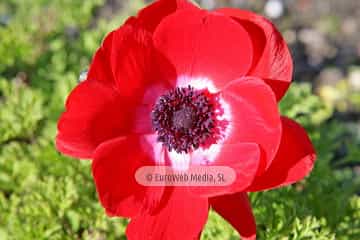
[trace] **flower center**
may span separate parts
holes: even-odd
[[[206,142],[211,136],[215,134],[215,107],[211,94],[206,90],[196,90],[190,86],[186,87],[178,87],[161,96],[154,107],[152,113],[152,122],[154,130],[157,132],[158,136],[157,141],[162,143],[170,151],[174,150],[179,153],[187,153],[198,148],[206,143]]]
[[[185,107],[173,113],[172,124],[173,125],[175,129],[179,130],[184,129],[189,129],[191,128],[193,124],[193,120],[195,119],[194,112],[191,107],[185,106]]]

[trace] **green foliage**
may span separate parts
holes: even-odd
[[[87,67],[94,52],[107,32],[122,23],[125,17],[131,14],[141,5],[141,1],[133,1],[124,7],[110,23],[100,16],[93,18],[103,0],[76,1],[64,0],[38,0],[34,1],[18,0],[5,0],[0,3],[0,16],[5,14],[10,15],[9,26],[0,26],[0,121],[0,239],[125,239],[124,232],[127,220],[107,217],[99,204],[91,175],[89,162],[76,160],[64,157],[56,152],[53,141],[56,133],[56,121],[64,106],[64,101],[69,92],[77,83],[78,73]],[[355,194],[360,185],[359,178],[348,165],[358,162],[360,154],[355,138],[342,124],[328,119],[332,114],[332,109],[323,104],[320,99],[312,94],[310,86],[305,84],[294,84],[280,106],[282,113],[299,121],[307,127],[318,152],[318,159],[315,169],[309,178],[293,186],[271,191],[250,194],[258,224],[259,239],[288,239],[294,240],[317,239],[360,239],[360,197]],[[230,226],[212,211],[202,239],[238,239],[238,236]],[[345,144],[349,154],[339,157],[337,153]]]
[[[306,126],[317,125],[323,123],[326,119],[330,117],[332,113],[332,109],[328,106],[320,101],[318,97],[312,94],[311,88],[311,84],[301,84],[293,83],[292,86],[284,98],[280,103],[280,109],[283,114],[293,119],[297,119],[300,123]]]
[[[14,140],[31,142],[30,141],[34,138],[40,121],[43,117],[43,98],[40,92],[30,90],[20,83],[16,84],[17,83],[12,84],[8,81],[4,79],[0,79],[0,97],[1,95],[0,106],[1,109],[0,114],[1,123],[0,134],[0,143]]]

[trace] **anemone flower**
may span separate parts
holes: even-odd
[[[293,120],[280,116],[277,104],[290,86],[293,70],[292,59],[287,46],[280,34],[268,20],[249,11],[234,9],[203,10],[185,0],[159,0],[140,11],[136,17],[130,17],[122,26],[108,34],[94,56],[86,79],[73,89],[66,102],[66,109],[59,120],[56,146],[59,151],[70,156],[83,159],[92,159],[92,171],[99,198],[108,215],[131,218],[126,232],[128,239],[199,239],[207,219],[210,206],[232,225],[244,239],[256,239],[256,226],[247,193],[275,188],[291,184],[302,179],[311,171],[316,157],[314,149],[304,129]],[[146,186],[138,183],[134,176],[137,170],[144,166],[167,166],[183,172],[193,166],[227,166],[234,170],[236,177],[234,182],[225,186],[188,187],[184,186]]]

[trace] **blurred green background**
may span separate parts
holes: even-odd
[[[98,202],[91,174],[89,162],[71,159],[58,154],[54,148],[54,139],[57,119],[64,108],[64,100],[72,88],[76,86],[80,72],[87,68],[92,56],[106,33],[120,25],[125,18],[136,13],[145,3],[139,0],[1,0],[0,5],[0,240],[45,239],[126,239],[124,235],[126,220],[117,218],[107,218]],[[259,239],[301,240],[310,239],[324,240],[333,239],[360,240],[360,32],[360,0],[334,0],[321,1],[309,0],[275,0],[263,1],[237,0],[227,1],[201,0],[199,4],[209,9],[221,6],[230,6],[250,9],[270,17],[283,33],[292,50],[295,61],[295,82],[281,104],[282,113],[299,121],[307,128],[318,151],[318,158],[315,169],[307,179],[293,186],[266,192],[250,194],[257,220]],[[212,211],[202,239],[239,239],[237,235],[228,224]]]

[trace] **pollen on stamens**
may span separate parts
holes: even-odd
[[[197,90],[190,86],[186,87],[178,87],[161,96],[154,107],[152,113],[152,122],[154,130],[158,133],[157,141],[162,143],[170,151],[174,150],[178,153],[188,153],[198,148],[206,143],[210,139],[214,139],[218,133],[216,126],[216,109],[214,101],[214,96],[206,90]]]

